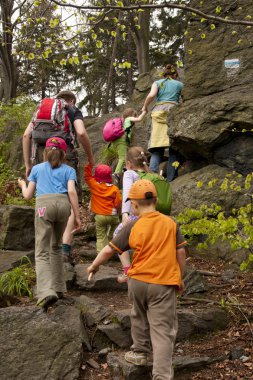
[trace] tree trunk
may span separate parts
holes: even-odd
[[[118,41],[119,35],[119,27],[117,27],[116,31],[116,35],[114,40],[112,52],[111,59],[108,76],[106,84],[106,91],[103,104],[102,110],[102,114],[106,114],[109,113],[109,101],[110,93],[112,85],[112,80],[115,69],[113,64],[116,58],[117,48]]]
[[[3,87],[2,101],[7,101],[11,99],[16,97],[17,83],[17,72],[16,65],[13,58],[12,53],[12,27],[11,20],[14,2],[6,0],[6,1],[0,1],[1,13],[2,31],[1,35],[0,48],[0,70],[1,86]]]
[[[128,32],[127,45],[128,49],[127,54],[127,61],[131,63],[131,67],[129,68],[127,73],[128,77],[127,84],[127,88],[128,96],[131,97],[134,88],[133,85],[133,69],[132,65],[133,61],[132,56],[133,38],[132,40],[131,30],[129,26],[128,28]]]

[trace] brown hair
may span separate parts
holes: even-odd
[[[173,79],[178,78],[178,72],[175,66],[170,64],[169,64],[165,66],[163,73],[163,77],[172,77]]]
[[[61,165],[65,160],[66,156],[65,152],[61,149],[60,149],[53,147],[47,147],[49,148],[45,148],[43,155],[44,161],[48,161],[53,169],[56,168],[60,167]]]
[[[156,205],[157,197],[151,197],[153,198],[145,199],[140,199],[134,200],[138,205],[142,207],[149,206],[153,204],[154,206]]]
[[[136,116],[137,113],[136,110],[135,110],[132,108],[127,108],[123,111],[122,116],[124,119],[131,116]]]
[[[145,153],[143,148],[136,146],[134,147],[130,147],[127,152],[126,157],[126,161],[130,161],[131,164],[137,169],[141,169],[147,172],[149,171],[147,164],[147,157]]]
[[[65,91],[60,91],[56,96],[56,98],[60,98],[64,99],[67,103],[73,101],[74,101],[74,105],[76,102],[76,97],[73,92],[67,90]]]

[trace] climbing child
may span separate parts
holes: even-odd
[[[88,163],[84,168],[84,175],[86,182],[90,189],[91,195],[91,211],[95,213],[96,232],[97,244],[97,253],[112,239],[113,233],[119,222],[118,212],[121,206],[122,198],[118,187],[112,184],[112,169],[107,165],[99,165],[95,168],[94,177],[92,174],[92,166]]]
[[[35,258],[37,282],[37,296],[38,300],[37,304],[47,310],[47,308],[61,298],[66,290],[66,286],[64,276],[63,257],[61,253],[61,248],[62,238],[71,210],[71,205],[74,213],[76,229],[71,232],[73,233],[81,228],[81,223],[79,214],[78,199],[75,187],[76,179],[76,174],[74,169],[64,163],[66,157],[67,145],[63,139],[58,137],[51,137],[46,142],[44,153],[44,162],[34,166],[28,178],[28,186],[23,179],[18,179],[18,184],[25,199],[31,199],[36,189],[35,220]]]
[[[118,181],[119,181],[124,166],[127,149],[130,143],[132,134],[132,127],[134,126],[135,122],[140,122],[144,117],[147,111],[143,111],[140,115],[141,116],[137,116],[137,112],[132,108],[128,108],[123,111],[122,117],[123,123],[123,128],[125,132],[122,136],[111,142],[111,147],[117,152],[118,156],[118,161],[114,174]]]
[[[99,254],[87,270],[88,275],[96,273],[101,265],[108,261],[111,256],[116,253],[120,254],[130,248],[134,250],[132,265],[129,271],[128,294],[132,304],[131,317],[131,332],[133,343],[131,350],[125,354],[125,360],[133,364],[143,366],[148,364],[151,352],[153,351],[153,362],[152,379],[173,380],[172,354],[177,331],[176,292],[184,289],[183,277],[185,266],[185,248],[186,242],[180,231],[179,227],[175,220],[156,211],[157,194],[154,184],[146,179],[136,181],[130,189],[128,197],[131,201],[132,212],[139,217],[137,221],[129,222],[120,232]]]
[[[123,189],[122,212],[122,222],[115,231],[114,235],[115,237],[125,224],[126,225],[129,221],[137,220],[137,216],[133,215],[131,209],[131,205],[130,201],[126,201],[128,197],[129,191],[133,183],[139,179],[138,171],[141,172],[150,172],[147,163],[147,158],[144,152],[143,148],[136,146],[128,149],[125,160],[126,160],[126,170],[123,176]],[[128,278],[127,275],[128,270],[130,267],[130,256],[128,250],[119,256],[119,257],[123,267],[123,273],[118,276],[118,282],[126,282]]]

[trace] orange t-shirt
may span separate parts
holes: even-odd
[[[167,285],[175,285],[180,286],[181,282],[181,272],[177,261],[176,254],[177,249],[186,245],[186,241],[182,235],[176,222],[171,218],[156,211],[143,214],[134,224],[131,222],[123,228],[117,236],[109,243],[119,254],[130,248],[134,250],[132,265],[128,272],[128,276],[137,280],[149,283]]]
[[[117,210],[121,205],[122,199],[121,194],[117,186],[112,184],[102,183],[97,182],[92,175],[92,168],[88,163],[84,168],[84,174],[86,182],[90,188],[91,196],[91,209],[95,214],[102,215],[117,215]]]

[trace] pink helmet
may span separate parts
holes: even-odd
[[[112,170],[108,165],[100,164],[95,169],[95,179],[97,182],[101,182],[112,183]]]

